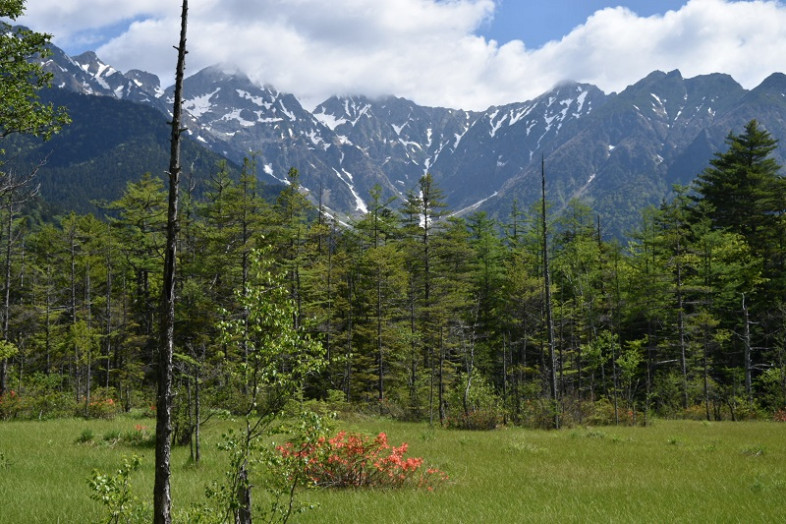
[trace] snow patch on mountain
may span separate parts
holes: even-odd
[[[366,204],[357,192],[353,183],[353,175],[344,169],[340,171],[334,168],[333,170],[341,181],[347,186],[355,200],[355,210],[363,214],[367,213],[368,209]]]
[[[266,109],[270,109],[271,105],[270,103],[265,101],[263,97],[253,95],[247,91],[240,89],[236,89],[237,95],[242,99],[249,100],[254,104],[260,107],[264,107]]]
[[[495,192],[488,196],[478,201],[450,214],[453,216],[462,216],[475,211],[488,201],[499,196],[499,192],[495,190]]]
[[[295,113],[287,109],[283,102],[280,99],[279,104],[281,110],[287,118],[289,118],[293,122],[297,120]]]
[[[215,90],[209,93],[186,100],[183,105],[184,109],[190,113],[195,118],[199,118],[204,114],[208,112],[212,109],[211,98],[221,91],[221,87],[217,87]]]
[[[323,112],[313,113],[313,116],[321,123],[327,127],[332,131],[335,131],[336,128],[346,123],[348,121],[343,118],[339,118],[331,114]]]
[[[579,117],[583,114],[582,113],[586,99],[589,94],[588,90],[582,90],[577,99],[577,110],[574,116]]]
[[[243,110],[239,109],[234,109],[233,111],[223,116],[221,120],[226,121],[234,120],[238,122],[241,126],[246,127],[250,127],[254,126],[257,122],[248,120],[242,117],[241,114]]]

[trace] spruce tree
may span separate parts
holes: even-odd
[[[697,177],[695,188],[699,199],[705,202],[704,208],[714,227],[743,235],[755,251],[766,250],[767,237],[771,231],[776,216],[782,214],[781,204],[777,196],[783,193],[784,180],[779,174],[780,167],[770,155],[777,148],[777,141],[765,130],[760,127],[756,120],[752,120],[745,126],[745,130],[740,136],[730,132],[726,140],[728,150],[715,156],[708,167]]]

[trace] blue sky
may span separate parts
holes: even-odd
[[[569,81],[592,83],[607,92],[619,91],[655,70],[680,70],[685,78],[714,72],[728,73],[746,88],[752,88],[773,72],[786,72],[786,7],[783,0],[644,0],[622,1],[578,0],[294,0],[190,0],[188,74],[216,63],[239,69],[259,84],[268,84],[299,97],[306,106],[317,104],[332,94],[398,95],[426,105],[479,109],[533,99],[559,83]],[[161,76],[164,86],[171,84],[180,2],[173,0],[29,0],[22,24],[54,34],[54,42],[71,54],[94,49],[102,60],[120,70],[141,69]]]
[[[590,15],[603,8],[621,6],[626,7],[641,16],[648,16],[665,13],[670,10],[677,10],[687,2],[683,0],[646,0],[624,1],[584,0],[499,0],[493,21],[480,29],[480,34],[495,39],[502,43],[517,39],[522,40],[528,48],[538,48],[549,41],[560,39],[576,27],[584,23]]]

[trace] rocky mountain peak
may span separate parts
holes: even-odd
[[[534,99],[492,107],[482,111],[427,107],[399,97],[332,96],[308,112],[295,96],[256,83],[232,66],[218,65],[201,70],[185,80],[184,92],[190,137],[234,161],[253,155],[261,179],[283,181],[290,167],[298,168],[303,189],[330,211],[344,216],[362,213],[371,188],[376,184],[383,188],[382,198],[403,198],[427,172],[444,191],[449,207],[462,211],[482,210],[503,218],[516,200],[521,208],[539,198],[536,181],[543,156],[549,173],[549,197],[559,208],[575,197],[590,203],[603,218],[606,229],[619,233],[638,219],[639,209],[667,198],[673,183],[689,183],[716,150],[722,149],[724,136],[753,117],[786,145],[786,75],[776,73],[748,92],[727,75],[715,74],[686,79],[679,71],[655,71],[617,94],[608,95],[593,85],[565,82]],[[56,49],[44,67],[55,74],[55,86],[87,94],[108,96],[152,105],[165,114],[171,105],[172,87],[162,94],[158,78],[142,71],[119,72],[99,59],[93,52],[71,58]]]

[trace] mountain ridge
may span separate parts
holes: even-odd
[[[540,159],[544,157],[548,176],[547,198],[562,208],[575,197],[590,205],[614,234],[622,234],[637,223],[642,208],[668,198],[673,184],[688,184],[723,146],[725,137],[755,117],[776,139],[786,139],[786,74],[774,73],[755,88],[747,91],[728,75],[718,73],[685,79],[679,71],[655,71],[620,92],[608,94],[589,84],[564,82],[533,100],[496,106],[480,111],[423,106],[399,97],[332,96],[308,111],[294,95],[254,83],[242,72],[227,66],[210,66],[186,78],[184,107],[190,136],[207,148],[237,163],[250,156],[256,158],[259,178],[282,184],[290,167],[298,168],[301,182],[313,201],[321,203],[327,211],[346,217],[364,213],[369,190],[379,184],[383,197],[403,201],[409,192],[417,191],[417,180],[428,171],[443,190],[447,203],[452,210],[480,210],[503,220],[514,204],[527,205],[539,200]],[[156,76],[139,71],[120,73],[90,52],[72,58],[57,50],[44,66],[55,75],[55,86],[93,96],[101,95],[151,106],[168,115],[173,88],[162,89]],[[786,155],[779,149],[776,156],[779,163]]]

